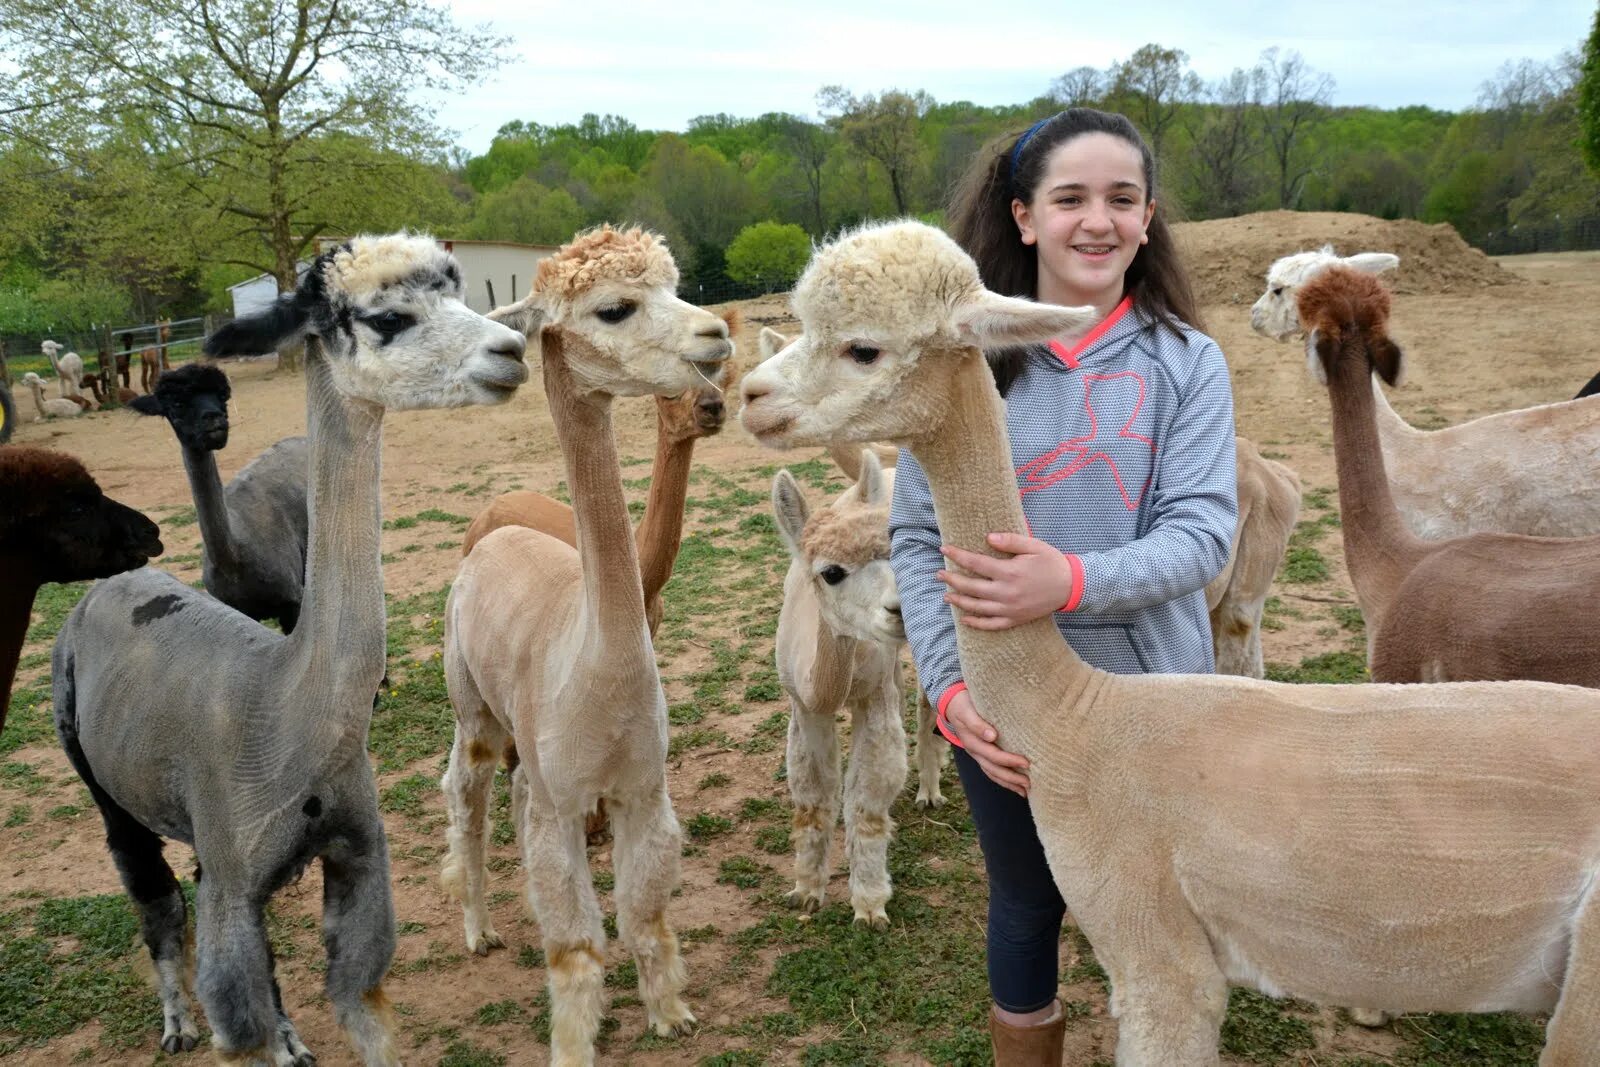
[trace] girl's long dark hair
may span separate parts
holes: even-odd
[[[1070,108],[1024,130],[1009,134],[987,145],[957,185],[947,217],[952,236],[973,256],[986,287],[1002,294],[1035,299],[1037,294],[1037,250],[1022,243],[1011,209],[1013,198],[1030,204],[1054,148],[1086,133],[1105,133],[1123,139],[1139,151],[1147,201],[1157,199],[1154,155],[1131,122],[1124,115],[1087,108]],[[1125,274],[1125,289],[1133,294],[1134,306],[1177,334],[1182,323],[1200,329],[1201,321],[1189,279],[1162,211],[1158,209],[1147,230],[1148,242],[1139,248]],[[1026,349],[1006,348],[987,353],[1003,396],[1020,371]]]

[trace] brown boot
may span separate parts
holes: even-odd
[[[991,1006],[990,1023],[991,1042],[996,1067],[1060,1067],[1063,1052],[1066,1018],[1058,999],[1053,1006],[1053,1012],[1046,1020],[1024,1026],[1013,1025],[1000,1020]]]

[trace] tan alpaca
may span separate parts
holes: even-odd
[[[1588,397],[1493,414],[1432,432],[1414,429],[1395,412],[1374,376],[1374,419],[1395,505],[1416,535],[1436,540],[1481,531],[1571,538],[1600,533],[1600,399]],[[1398,257],[1388,253],[1363,253],[1340,259],[1328,245],[1321,250],[1284,256],[1269,269],[1266,290],[1251,309],[1251,326],[1261,334],[1284,341],[1303,332],[1295,303],[1300,288],[1322,271],[1337,265],[1376,275],[1399,265]]]
[[[771,498],[778,531],[791,556],[777,630],[775,656],[780,681],[791,702],[786,764],[794,815],[795,884],[786,902],[809,913],[821,908],[829,875],[831,838],[839,817],[840,751],[835,715],[847,710],[851,718],[851,754],[844,786],[844,816],[854,921],[882,931],[889,925],[885,907],[892,892],[886,856],[893,825],[889,809],[904,784],[907,770],[906,741],[901,717],[902,685],[899,659],[905,636],[894,575],[889,565],[888,515],[894,470],[883,471],[870,448],[861,451],[857,484],[813,515],[788,469],[777,472]]]
[[[1223,570],[1206,588],[1217,672],[1259,678],[1265,674],[1261,644],[1261,623],[1271,584],[1282,562],[1299,513],[1301,490],[1299,478],[1289,467],[1261,456],[1256,446],[1246,438],[1236,437],[1238,520],[1228,559]]]
[[[1375,425],[1370,378],[1375,372],[1391,383],[1401,374],[1402,352],[1386,335],[1390,296],[1374,277],[1336,266],[1320,273],[1299,290],[1300,317],[1308,329],[1307,351],[1316,374],[1329,386],[1346,560],[1367,627],[1371,672],[1376,681],[1407,682],[1530,679],[1600,687],[1600,626],[1591,604],[1600,587],[1600,537],[1540,538],[1483,532],[1442,541],[1425,541],[1411,532],[1395,508]]]
[[[551,999],[551,1059],[557,1065],[592,1063],[602,1008],[606,937],[584,850],[584,817],[603,798],[611,816],[618,930],[637,962],[640,994],[651,1026],[662,1036],[684,1031],[695,1019],[682,998],[683,966],[665,910],[679,879],[680,832],[665,785],[666,705],[646,624],[638,561],[628,520],[611,420],[612,398],[621,395],[675,395],[702,383],[732,354],[725,322],[676,298],[678,272],[669,252],[652,234],[606,228],[581,235],[540,265],[529,297],[494,314],[541,343],[545,387],[574,502],[577,547],[515,524],[490,532],[462,562],[447,604],[444,667],[458,726],[443,786],[451,824],[443,882],[463,903],[467,946],[479,954],[502,943],[484,905],[485,843],[493,772],[510,744],[523,758],[513,777],[513,803],[530,903],[542,930]]]
[[[1229,983],[1336,1005],[1412,1011],[1552,1011],[1543,1066],[1593,1064],[1600,1032],[1600,692],[1533,681],[1436,685],[1288,685],[1230,676],[1119,676],[1096,671],[1077,658],[1049,618],[997,633],[957,626],[962,672],[980,713],[995,724],[1002,745],[1030,760],[1030,803],[1057,885],[1112,981],[1111,1009],[1119,1021],[1118,1064],[1169,1067],[1215,1065]],[[792,295],[803,337],[745,377],[743,423],[762,441],[784,447],[852,439],[895,440],[911,450],[928,475],[940,528],[949,543],[983,553],[989,531],[1024,531],[1000,400],[979,348],[1069,335],[1088,326],[1094,312],[1004,298],[986,291],[970,258],[942,232],[910,222],[866,228],[820,250]]]
[[[918,807],[939,807],[944,803],[940,781],[941,771],[949,756],[949,748],[937,731],[935,725],[936,715],[924,691],[918,686],[916,692],[918,703],[916,747],[918,786],[915,802]],[[840,444],[827,447],[829,455],[851,481],[860,483],[866,452],[872,453],[885,477],[892,497],[894,465],[899,452],[894,447],[873,443],[865,446]],[[791,342],[791,338],[764,326],[758,337],[758,351],[761,360],[765,361]]]
[[[675,397],[656,397],[658,438],[645,510],[635,534],[650,634],[654,638],[663,616],[662,590],[669,580],[681,543],[684,510],[695,442],[720,432],[725,419],[727,393],[736,387],[730,364],[707,374],[709,383]],[[571,506],[540,493],[519,490],[499,495],[473,519],[464,538],[463,555],[469,554],[475,544],[493,530],[509,524],[539,530],[576,547],[576,529]],[[736,309],[721,313],[731,338],[738,330],[739,314]]]

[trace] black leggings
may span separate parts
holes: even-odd
[[[1027,800],[991,781],[972,758],[957,747],[954,758],[983,853],[990,886],[987,931],[987,967],[992,999],[1003,1009],[1021,1014],[1050,1006],[1057,994],[1060,931],[1067,907],[1054,884]]]

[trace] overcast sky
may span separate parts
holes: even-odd
[[[1105,67],[1151,41],[1188,52],[1191,68],[1208,82],[1254,62],[1270,46],[1301,52],[1312,67],[1335,77],[1335,104],[1392,107],[1420,103],[1453,111],[1474,103],[1480,85],[1509,59],[1546,60],[1582,44],[1595,13],[1594,0],[1320,0],[1316,2],[1233,0],[1175,3],[1153,0],[1072,6],[1061,2],[945,0],[881,3],[864,0],[809,0],[797,4],[538,0],[449,0],[459,23],[488,25],[513,39],[512,60],[480,86],[440,101],[437,116],[474,155],[487,149],[496,129],[506,121],[573,122],[586,112],[620,114],[643,128],[681,130],[693,116],[718,112],[748,117],[774,110],[814,116],[816,90],[834,82],[861,94],[893,88],[926,90],[940,101],[966,100],[985,105],[1024,102],[1042,94],[1057,75],[1079,66]]]

